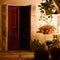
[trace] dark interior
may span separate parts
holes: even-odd
[[[25,49],[23,50],[29,49],[30,36],[30,6],[20,6],[20,36],[19,34],[20,38],[20,49]]]

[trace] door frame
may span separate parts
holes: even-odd
[[[20,9],[18,9],[18,32],[20,32],[20,23],[19,22],[20,22],[20,17],[19,16],[21,15],[19,13],[20,11],[19,11]],[[30,20],[31,20],[31,17],[29,17],[30,26],[29,24],[30,28],[29,28],[30,30],[29,30],[30,31],[29,33],[29,43],[30,43],[31,34],[30,33],[31,32],[31,21]],[[31,6],[29,5],[29,9],[30,9],[29,15],[30,14],[30,16],[31,16]],[[10,7],[20,7],[20,6],[10,6]],[[18,37],[19,37],[20,33],[18,33]],[[30,49],[30,46],[29,46],[29,49]],[[25,7],[25,6],[22,6]],[[19,40],[19,38],[18,39]],[[19,49],[19,50],[21,50]],[[9,6],[8,7],[9,7]],[[28,6],[27,6],[28,7]],[[30,44],[29,45],[30,45]]]
[[[8,6],[20,6],[20,3],[19,5],[17,4],[6,4],[8,5],[4,4],[2,5],[3,7],[1,8],[5,10],[2,11],[2,18],[4,17],[5,16],[6,19],[3,19],[2,20],[2,26],[3,24],[2,29],[2,50],[0,51],[8,51]],[[30,30],[30,38],[31,38],[31,28]],[[32,11],[32,7],[31,5],[31,9]],[[3,34],[4,31],[5,34]],[[24,5],[27,6],[29,5]],[[22,6],[24,6],[23,4]],[[3,17],[3,13],[4,15]],[[33,17],[29,17],[31,18]],[[31,14],[32,14],[32,13],[31,12]],[[30,20],[31,20],[32,19],[30,19]],[[3,30],[3,28],[4,28],[4,29]],[[30,40],[31,40],[31,39],[30,39]]]

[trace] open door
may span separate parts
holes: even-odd
[[[18,23],[19,24],[18,20],[19,22],[18,17],[19,19],[18,15],[19,16],[18,14],[19,10],[18,12],[19,7],[15,6],[8,6],[8,50],[15,50],[19,49],[19,33],[18,35],[19,29],[18,31],[19,27]]]
[[[8,50],[29,50],[29,45],[30,47],[29,43],[30,45],[30,23],[31,25],[30,20],[30,15],[31,11],[30,13],[31,9],[31,6],[8,6]]]

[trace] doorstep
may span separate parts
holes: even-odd
[[[16,50],[12,51],[8,51],[2,52],[1,50],[0,54],[0,58],[34,58],[34,52],[30,51],[23,51],[25,50],[17,51],[19,50],[15,51]]]

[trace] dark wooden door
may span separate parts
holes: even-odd
[[[30,23],[31,25],[30,20],[30,14],[31,6],[8,6],[8,50],[29,50],[30,46],[29,48],[30,44]]]
[[[19,30],[19,24],[18,26],[19,22],[19,7],[17,6],[8,6],[8,50],[15,50],[19,49],[19,32],[18,34]]]

